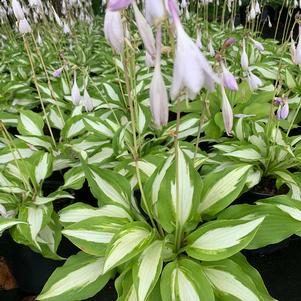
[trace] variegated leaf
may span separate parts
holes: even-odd
[[[247,178],[248,172],[252,165],[236,165],[236,166],[224,169],[223,171],[207,175],[204,179],[204,187],[200,204],[198,208],[199,212],[203,215],[213,216],[233,202],[241,192],[245,184]]]
[[[163,241],[155,240],[150,246],[146,248],[140,256],[137,263],[134,267],[133,272],[133,277],[136,290],[137,294],[137,300],[142,301],[146,300],[152,290],[155,286],[158,280],[161,273],[163,263],[162,259]]]
[[[125,226],[116,234],[111,242],[108,247],[106,252],[104,268],[104,273],[123,263],[129,260],[137,255],[143,251],[151,241],[153,238],[153,233],[145,223],[139,222],[134,222]]]
[[[96,257],[80,252],[79,253],[70,257],[62,267],[56,269],[54,273],[50,276],[41,293],[37,298],[37,300],[53,301],[80,301],[89,298],[93,296],[104,287],[109,280],[112,274],[110,273],[103,274],[104,258],[102,257]]]
[[[103,256],[105,252],[107,246],[111,241],[115,233],[117,233],[125,223],[124,220],[116,218],[100,217],[93,217],[71,225],[65,228],[62,232],[70,241],[83,251],[89,254],[99,256]]]
[[[172,262],[165,266],[161,278],[161,283],[160,283],[162,299],[165,301],[172,301],[176,300],[183,301],[213,301],[215,300],[212,288],[206,278],[202,268],[199,264],[189,259],[181,259],[175,262]]]
[[[230,257],[248,245],[255,235],[258,228],[265,218],[261,217],[250,221],[230,220],[221,220],[209,222],[199,228],[187,237],[187,243],[186,252],[192,257],[200,260],[211,261],[219,260]]]

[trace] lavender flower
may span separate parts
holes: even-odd
[[[202,87],[206,87],[213,91],[215,83],[219,81],[205,57],[202,54],[196,45],[186,33],[183,28],[178,15],[177,8],[175,5],[173,0],[168,1],[170,11],[172,15],[176,29],[177,39],[176,51],[173,74],[173,78],[171,90],[171,98],[174,99],[178,97],[181,92],[185,89],[187,90],[188,98],[194,99]]]
[[[154,124],[158,127],[160,127],[168,122],[168,96],[165,84],[162,76],[160,67],[161,61],[160,57],[161,53],[161,28],[159,28],[157,34],[157,50],[155,68],[152,80],[150,87],[150,103]]]
[[[127,8],[131,3],[132,5],[133,0],[109,0],[107,8],[111,11],[118,11]]]
[[[223,63],[221,63],[222,71],[222,81],[224,86],[233,91],[238,91],[238,86],[235,78],[233,74],[225,67]]]
[[[113,11],[107,10],[105,14],[104,27],[105,38],[111,46],[116,52],[118,54],[119,54],[123,53],[124,47],[124,31],[120,12],[118,11]]]
[[[61,67],[60,68],[55,70],[53,73],[53,77],[56,77],[57,78],[58,76],[59,78],[64,68],[64,66],[63,66]]]

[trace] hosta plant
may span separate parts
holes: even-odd
[[[265,215],[254,205],[254,218],[216,218],[219,213],[238,197],[246,183],[248,172],[252,165],[238,164],[218,173],[210,173],[202,178],[194,167],[193,162],[180,146],[176,146],[158,168],[154,170],[142,186],[135,184],[132,189],[128,180],[115,172],[102,169],[94,165],[88,165],[83,157],[82,163],[92,192],[101,206],[97,209],[79,202],[63,209],[59,214],[61,223],[65,226],[62,233],[83,251],[69,258],[64,265],[56,270],[49,279],[37,300],[82,300],[95,294],[104,287],[110,278],[116,277],[115,284],[119,300],[270,300],[274,300],[268,293],[257,271],[250,266],[240,251],[249,245],[265,220]],[[270,233],[264,232],[263,237],[269,242]]]

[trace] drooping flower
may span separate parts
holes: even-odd
[[[64,68],[64,66],[61,67],[57,69],[53,72],[53,77],[57,77],[56,78],[60,76]]]
[[[26,18],[20,20],[18,25],[19,29],[19,32],[22,34],[24,34],[32,32],[32,29]]]
[[[145,16],[150,25],[153,25],[159,23],[165,17],[166,13],[165,1],[159,0],[145,0]]]
[[[259,42],[251,38],[250,38],[253,43],[254,47],[260,51],[261,51],[261,52],[265,50],[263,45],[261,45],[263,44]]]
[[[105,14],[104,27],[105,38],[115,51],[119,54],[123,53],[124,47],[124,31],[121,17],[121,13],[118,11],[113,11],[107,10]]]
[[[272,28],[272,22],[271,24],[270,16],[267,17],[268,21],[268,27],[271,28]]]
[[[74,81],[73,86],[71,92],[71,98],[74,105],[78,105],[80,103],[81,97],[79,88],[77,84],[76,76],[76,72],[74,75]]]
[[[249,86],[252,91],[254,91],[258,89],[259,87],[263,85],[263,84],[260,78],[254,74],[249,70],[248,71],[248,78],[247,76]]]
[[[149,55],[155,58],[156,52],[155,41],[152,30],[150,26],[139,9],[136,3],[134,1],[133,3],[134,14],[136,22],[136,23],[141,39],[143,40],[144,46]]]
[[[301,25],[299,25],[299,38],[295,53],[295,58],[294,60],[295,64],[301,64]]]
[[[288,98],[286,97],[277,97],[274,101],[274,105],[278,106],[278,110],[277,111],[276,116],[278,120],[283,120],[287,118],[289,114],[289,109]]]
[[[107,7],[108,10],[113,11],[118,11],[124,9],[126,9],[131,3],[132,5],[133,0],[109,0]]]
[[[223,86],[228,88],[229,89],[233,91],[237,91],[238,89],[237,81],[236,80],[233,74],[227,69],[223,63],[221,63],[222,71],[222,78]]]
[[[157,127],[161,127],[163,125],[167,124],[168,120],[168,96],[167,91],[161,72],[161,28],[158,28],[157,37],[157,47],[156,60],[154,72],[150,87],[150,105],[154,123]]]
[[[248,57],[246,51],[245,41],[243,38],[243,47],[241,55],[241,66],[243,69],[244,70],[248,70],[249,64]]]
[[[22,8],[18,0],[12,0],[12,6],[13,12],[17,20],[19,21],[26,18],[25,17],[25,16]]]
[[[83,97],[83,104],[85,108],[86,112],[90,112],[92,111],[94,106],[93,105],[92,99],[91,98],[88,92],[86,87],[85,86]]]
[[[225,130],[228,136],[231,136],[232,132],[233,122],[233,113],[232,108],[229,101],[224,88],[222,84],[221,86],[222,98],[222,113],[224,124]]]
[[[177,39],[175,60],[174,64],[173,77],[171,91],[171,98],[176,99],[185,88],[189,99],[194,99],[201,89],[201,88],[206,87],[211,90],[215,88],[215,83],[219,81],[208,62],[196,45],[187,34],[184,30],[181,23],[173,0],[169,0],[169,9],[172,15],[176,29]]]

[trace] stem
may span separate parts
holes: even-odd
[[[179,152],[179,147],[178,136],[180,124],[180,100],[181,99],[177,98],[177,111],[176,128],[174,145],[175,149],[175,155],[176,175],[176,212],[180,212],[179,192]],[[175,241],[176,251],[180,249],[182,237],[182,226],[179,221],[180,220],[176,219],[176,230]]]
[[[280,18],[282,14],[283,9],[285,4],[285,2],[284,0],[280,10],[279,15],[277,22],[276,29],[274,35],[274,40],[275,40],[277,35],[279,26]]]
[[[294,123],[300,110],[301,106],[301,99],[300,99],[297,109],[295,112],[295,113],[291,122],[290,123],[286,136],[288,137]]]
[[[32,71],[32,76],[35,86],[37,90],[38,96],[44,115],[47,126],[51,137],[54,145],[56,148],[56,142],[51,128],[47,114],[45,108],[41,95],[40,90],[37,79],[36,74],[34,69],[33,60],[30,53],[27,39],[23,36],[24,45],[29,59]]]

